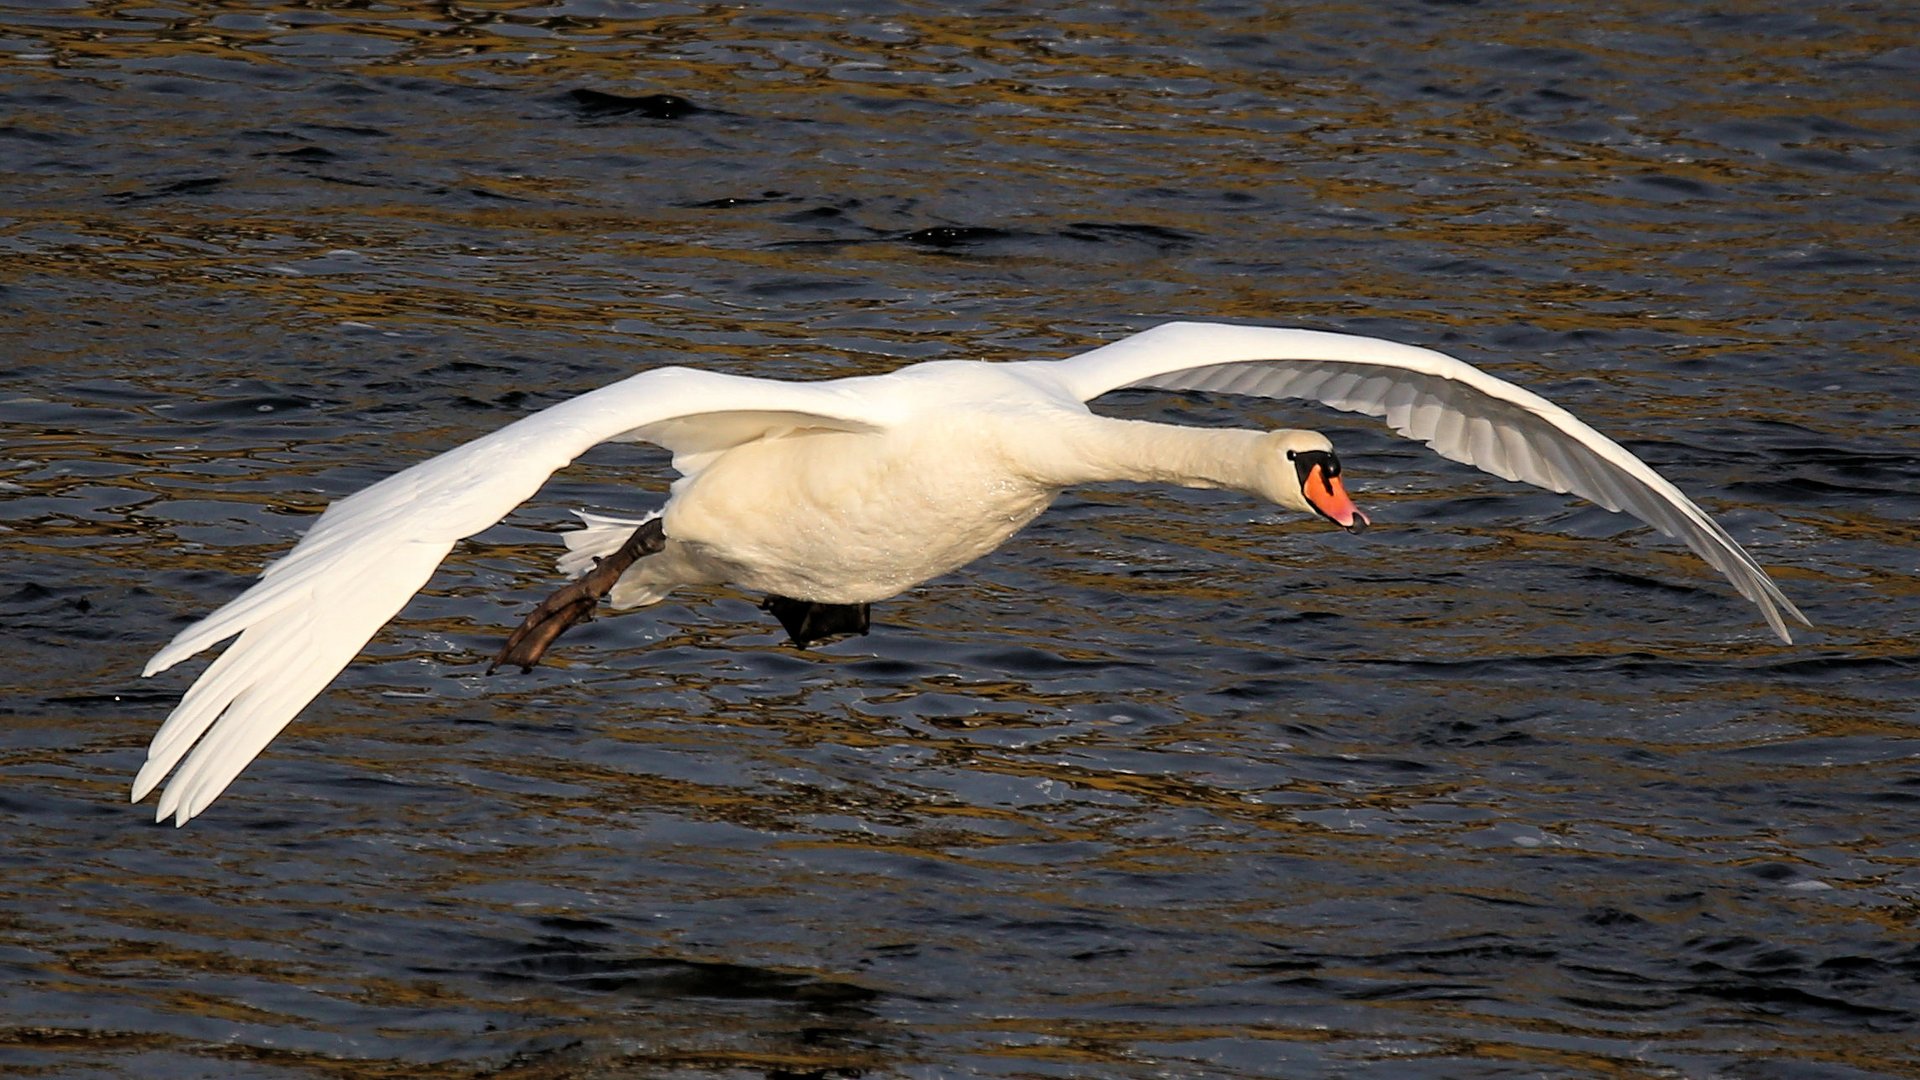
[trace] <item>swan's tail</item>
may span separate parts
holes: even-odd
[[[616,551],[638,527],[661,516],[658,510],[639,519],[614,518],[575,510],[574,514],[585,523],[586,527],[561,534],[568,550],[557,561],[558,570],[570,579],[578,577],[593,567],[597,560]],[[609,603],[618,608],[643,606],[657,602],[668,594],[673,586],[643,582],[637,572],[645,569],[646,559],[627,571],[608,595]]]

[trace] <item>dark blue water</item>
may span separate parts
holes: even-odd
[[[1884,1077],[1920,1074],[1920,693],[1915,687],[1920,161],[1920,21],[1899,5],[1562,3],[718,8],[563,1],[543,6],[0,5],[0,610],[10,631],[0,658],[0,1072],[88,1076],[1233,1077]],[[567,509],[644,510],[666,483],[659,454],[601,449],[501,526],[460,547],[424,593],[205,816],[176,832],[124,800],[147,739],[201,664],[141,681],[144,659],[284,549],[328,500],[549,403],[663,362],[798,378],[876,372],[916,359],[1064,356],[1173,316],[1345,329],[1440,347],[1542,391],[1633,448],[1716,514],[1818,624],[1791,648],[1687,551],[1603,512],[1451,465],[1356,418],[1266,403],[1121,395],[1110,411],[1182,422],[1321,426],[1379,528],[1355,538],[1223,494],[1110,487],[1077,492],[1001,552],[877,609],[873,636],[798,653],[750,598],[717,591],[582,627],[530,676],[481,675],[501,636],[556,583],[549,566]]]

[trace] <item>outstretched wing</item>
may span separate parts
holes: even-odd
[[[657,443],[694,462],[731,445],[802,427],[875,431],[891,422],[880,404],[841,383],[785,383],[679,368],[653,369],[523,418],[499,431],[413,466],[329,507],[288,555],[269,566],[254,587],[181,633],[151,660],[143,674],[154,674],[237,633],[238,639],[201,675],[156,734],[131,794],[138,802],[185,758],[160,800],[156,818],[183,824],[208,806],[255,756],[348,664],[372,635],[401,609],[458,541],[496,523],[575,457],[600,442],[619,439]]]
[[[1581,496],[1612,511],[1626,512],[1688,545],[1758,607],[1781,641],[1792,642],[1782,613],[1810,625],[1753,558],[1696,504],[1629,451],[1546,399],[1439,352],[1378,339],[1320,331],[1197,323],[1168,323],[1061,362],[1038,362],[1082,402],[1123,387],[1199,390],[1318,401],[1333,408],[1380,417],[1398,434],[1424,442],[1441,455],[1507,479]]]

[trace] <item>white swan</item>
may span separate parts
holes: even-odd
[[[878,376],[798,384],[671,367],[651,370],[544,410],[401,472],[329,507],[296,546],[245,593],[181,633],[146,666],[149,676],[238,633],[239,637],[197,680],[155,736],[131,794],[138,802],[185,758],[159,802],[156,818],[182,824],[204,810],[429,578],[456,541],[493,525],[581,452],[604,440],[647,441],[670,449],[679,477],[662,512],[640,522],[590,517],[588,529],[569,534],[565,571],[598,570],[539,609],[501,659],[531,664],[554,636],[608,591],[617,606],[653,603],[681,584],[722,583],[770,594],[795,640],[865,628],[865,607],[990,552],[1074,484],[1125,479],[1233,489],[1357,530],[1367,522],[1345,494],[1329,440],[1315,432],[1200,429],[1096,416],[1083,403],[1122,386],[1303,398],[1374,417],[1454,460],[1629,513],[1686,543],[1756,604],[1781,641],[1790,641],[1783,614],[1807,622],[1753,559],[1692,501],[1625,449],[1545,399],[1434,350],[1323,331],[1172,322],[1063,361],[928,362]]]

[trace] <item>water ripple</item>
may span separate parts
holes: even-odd
[[[690,1076],[1911,1075],[1920,965],[1915,702],[1914,256],[1913,18],[1886,8],[1418,4],[951,10],[874,2],[824,10],[561,0],[544,6],[0,5],[0,149],[9,163],[0,245],[10,378],[0,388],[0,612],[12,627],[0,807],[16,841],[0,854],[0,1071],[129,1075]],[[981,564],[881,606],[872,637],[793,651],[750,599],[715,590],[584,627],[532,675],[482,676],[499,636],[545,591],[564,509],[636,510],[664,493],[663,454],[598,449],[499,527],[473,540],[213,810],[184,831],[146,827],[125,786],[185,676],[139,681],[143,659],[286,547],[327,501],[529,411],[659,362],[800,378],[873,373],[918,359],[1055,357],[1175,315],[1341,328],[1439,346],[1543,390],[1644,456],[1725,521],[1817,623],[1787,650],[1692,556],[1609,515],[1447,464],[1356,419],[1201,396],[1115,395],[1108,412],[1185,423],[1325,426],[1380,528],[1348,538],[1212,491],[1082,490]]]

